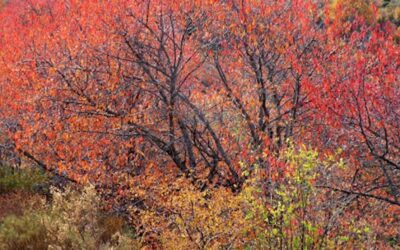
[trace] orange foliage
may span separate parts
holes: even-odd
[[[314,146],[320,154],[319,160],[332,157],[348,166],[344,169],[337,164],[331,169],[318,169],[318,178],[308,180],[313,187],[318,187],[318,197],[313,197],[314,204],[334,198],[340,200],[334,206],[354,207],[354,211],[342,209],[335,210],[355,218],[369,212],[365,223],[378,224],[377,208],[390,203],[386,212],[394,217],[382,221],[395,223],[398,213],[400,184],[400,125],[399,47],[392,24],[377,21],[376,6],[362,1],[316,1],[284,0],[270,1],[162,0],[68,1],[37,0],[33,1],[10,1],[0,14],[0,115],[17,151],[30,158],[43,167],[80,183],[94,183],[103,195],[107,207],[126,211],[134,203],[140,214],[156,213],[161,206],[166,214],[178,216],[171,208],[181,206],[182,216],[188,216],[189,207],[182,197],[209,202],[208,198],[201,197],[203,191],[213,190],[218,213],[223,213],[223,199],[233,201],[226,206],[242,206],[241,202],[234,203],[251,178],[257,178],[263,189],[260,199],[271,198],[261,206],[274,204],[277,189],[296,180],[297,166],[290,165],[284,157],[293,144]],[[222,228],[222,224],[214,231],[203,228],[207,235],[201,235],[190,222],[186,227],[186,234],[196,244],[181,246],[205,248]],[[154,221],[154,214],[144,227],[151,228],[159,224],[168,229],[169,217]],[[330,224],[310,233],[317,238],[319,229],[331,236],[339,231],[331,229]],[[306,217],[306,210],[296,211],[295,215]],[[224,231],[226,240],[235,236]],[[337,219],[337,225],[347,225],[345,221]],[[204,212],[201,203],[195,207]],[[243,227],[244,222],[230,227]],[[202,224],[200,216],[195,223]],[[308,212],[318,214],[313,208]],[[302,238],[303,247],[307,240]]]

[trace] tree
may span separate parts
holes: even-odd
[[[315,89],[323,98],[315,101],[321,111],[317,117],[322,117],[329,125],[326,143],[331,147],[341,147],[354,167],[353,175],[348,175],[351,189],[360,195],[380,199],[398,205],[399,172],[399,143],[398,139],[399,125],[398,78],[399,74],[398,45],[395,40],[392,26],[388,24],[367,24],[360,20],[357,25],[361,28],[349,33],[344,37],[337,36],[334,27],[328,36],[329,44],[333,51],[326,57],[324,67],[320,74],[325,76],[323,82]]]

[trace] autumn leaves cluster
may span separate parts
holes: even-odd
[[[193,246],[203,249],[211,246],[308,248],[361,243],[389,245],[390,239],[398,237],[394,231],[398,214],[400,181],[400,122],[399,49],[397,24],[383,19],[379,3],[364,1],[302,1],[296,0],[258,1],[254,0],[204,1],[80,1],[42,1],[11,1],[1,10],[0,71],[0,103],[1,129],[14,151],[50,172],[78,183],[93,183],[101,195],[106,208],[134,220],[140,234],[157,238],[157,244],[172,244],[164,239],[183,236],[182,248]],[[379,224],[382,213],[391,217],[387,234]],[[239,223],[227,228],[221,226],[229,221]],[[343,215],[353,218],[351,222],[342,220]],[[344,228],[350,229],[345,236],[339,233]]]

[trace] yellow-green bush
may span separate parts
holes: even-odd
[[[33,191],[36,185],[45,183],[48,179],[48,176],[42,171],[38,169],[34,168],[30,168],[18,169],[6,166],[0,166],[0,194],[12,191]]]
[[[398,26],[400,26],[400,1],[398,0],[393,0],[391,1],[384,1],[384,3],[382,7],[380,9],[380,19],[383,20],[389,20],[396,24]]]
[[[343,163],[334,159],[321,160],[317,152],[304,147],[298,148],[290,147],[281,156],[281,160],[285,165],[283,180],[276,180],[270,187],[262,173],[267,169],[257,168],[249,175],[242,191],[238,194],[232,193],[229,189],[217,188],[202,192],[182,180],[165,187],[159,187],[162,194],[164,203],[141,212],[139,217],[145,230],[144,234],[156,241],[160,248],[165,249],[332,249],[338,244],[344,248],[351,246],[362,245],[370,234],[363,233],[364,239],[352,234],[344,241],[339,229],[335,234],[325,233],[327,218],[323,216],[335,213],[336,207],[324,207],[323,190],[316,189],[315,183],[322,168],[343,167]]]
[[[52,190],[53,200],[52,204],[35,211],[27,211],[24,215],[19,217],[13,216],[7,217],[0,226],[0,249],[109,249],[138,249],[140,244],[136,241],[122,234],[123,224],[119,218],[113,217],[105,217],[100,209],[100,201],[96,194],[94,188],[89,186],[80,191],[69,188],[64,192]]]
[[[0,249],[46,249],[47,245],[46,234],[46,229],[43,223],[43,214],[39,213],[33,213],[29,212],[19,217],[13,215],[6,217],[2,224],[0,226]]]

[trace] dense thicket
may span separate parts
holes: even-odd
[[[101,196],[104,207],[130,219],[138,234],[152,244],[167,247],[175,244],[182,248],[236,247],[306,249],[340,245],[348,247],[367,246],[389,247],[399,243],[400,167],[400,60],[398,20],[399,8],[394,1],[306,1],[294,0],[260,1],[256,0],[128,1],[35,0],[31,1],[9,1],[1,12],[0,67],[0,126],[2,133],[0,159],[17,165],[27,159],[58,177],[82,184],[92,183]]]

